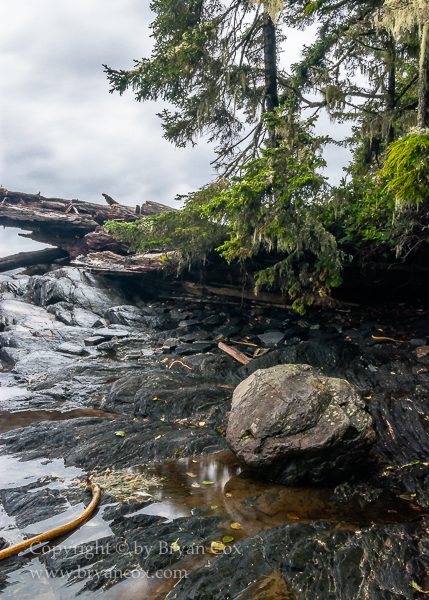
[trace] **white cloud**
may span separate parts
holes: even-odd
[[[196,148],[176,149],[163,138],[159,120],[156,115],[162,108],[161,103],[136,103],[131,91],[122,96],[108,93],[108,83],[102,68],[102,62],[114,68],[132,67],[134,59],[149,55],[152,42],[149,27],[152,16],[147,3],[139,0],[75,0],[68,2],[58,0],[16,0],[2,3],[0,11],[2,30],[0,38],[0,70],[2,74],[2,89],[0,111],[0,184],[12,190],[55,197],[72,198],[103,203],[102,191],[121,202],[131,205],[151,200],[175,206],[174,196],[196,189],[212,179],[213,171],[209,164],[213,157],[213,148],[203,139]],[[287,64],[298,61],[301,45],[309,40],[310,32],[290,32],[281,61]],[[26,250],[31,243],[18,237],[16,232],[3,233],[0,255]],[[335,175],[342,169],[338,161],[343,155],[337,153],[329,171]]]

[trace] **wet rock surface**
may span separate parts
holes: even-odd
[[[43,599],[47,594],[66,600],[78,594],[104,591],[107,600],[123,596],[167,599],[355,599],[384,600],[425,597],[417,589],[428,590],[429,537],[426,516],[429,500],[429,355],[425,353],[428,311],[417,307],[315,309],[303,318],[292,310],[225,302],[164,299],[144,295],[130,278],[119,283],[72,268],[57,268],[38,276],[15,271],[0,275],[0,359],[1,363],[0,410],[25,413],[28,425],[0,435],[1,500],[0,535],[9,544],[73,519],[91,499],[83,484],[87,473],[99,479],[104,489],[99,510],[87,524],[42,552],[0,561],[0,584],[5,598]],[[353,386],[374,418],[376,437],[363,471],[355,472],[353,461],[333,444],[332,458],[345,483],[331,488],[288,487],[271,483],[247,470],[228,453],[225,435],[235,387],[260,369],[303,364],[319,377],[343,379]],[[101,408],[102,416],[78,415],[69,420],[37,422],[42,411],[62,412]],[[171,568],[186,569],[189,575],[129,581],[126,573],[136,569],[150,573]],[[245,367],[217,348],[221,340],[253,359]],[[210,553],[211,544],[226,537],[233,537],[219,557]],[[35,568],[44,568],[45,578],[38,583],[30,574]],[[147,546],[148,551],[136,552],[124,542]],[[315,425],[304,419],[304,429]],[[111,551],[94,553],[100,546]]]
[[[229,446],[245,464],[262,472],[272,480],[291,485],[302,483],[332,483],[348,477],[365,463],[376,436],[373,426],[373,419],[366,409],[365,403],[347,381],[324,376],[307,365],[280,365],[267,369],[256,371],[236,387],[234,392],[226,437]]]

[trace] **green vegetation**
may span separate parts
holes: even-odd
[[[184,209],[130,223],[109,222],[105,227],[116,236],[129,241],[134,252],[153,248],[180,251],[180,268],[201,263],[214,251],[229,263],[237,263],[252,276],[256,287],[275,286],[291,297],[298,311],[341,284],[341,270],[345,260],[373,265],[408,258],[427,242],[428,155],[429,151],[426,34],[429,12],[426,0],[303,1],[193,0],[153,0],[151,7],[155,15],[153,26],[154,49],[151,58],[135,62],[133,70],[105,69],[114,93],[133,89],[138,101],[166,99],[174,109],[160,112],[165,137],[177,146],[196,143],[202,133],[218,143],[216,164],[217,180],[183,198]],[[334,140],[313,133],[318,113],[326,110],[333,121],[353,123],[353,135],[340,143],[355,152],[347,176],[338,188],[330,187],[323,176],[323,147]],[[315,41],[303,49],[302,59],[287,73],[278,67],[279,48],[287,45],[283,25],[302,29],[315,22],[320,25]]]

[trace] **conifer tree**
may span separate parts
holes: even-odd
[[[237,167],[256,157],[267,138],[272,148],[276,144],[274,132],[268,130],[263,119],[263,113],[273,113],[278,104],[280,70],[278,66],[277,48],[283,37],[278,26],[281,15],[281,4],[278,0],[264,1],[234,0],[230,2],[219,0],[153,0],[150,7],[156,16],[151,26],[154,45],[151,57],[135,60],[133,69],[117,70],[104,65],[113,92],[123,93],[131,87],[138,101],[163,99],[174,108],[166,108],[158,115],[161,119],[165,138],[179,147],[195,143],[199,136],[206,134],[210,140],[218,143],[215,165],[225,175],[232,173]]]
[[[409,32],[418,28],[420,37],[419,76],[418,104],[417,127],[421,130],[425,129],[429,124],[429,2],[426,0],[386,0],[377,18],[377,23],[379,27],[384,27],[396,37],[398,37],[405,32]]]

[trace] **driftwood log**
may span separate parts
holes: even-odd
[[[41,250],[30,252],[24,252],[9,256],[4,258],[0,258],[0,272],[6,271],[22,267],[27,267],[40,264],[49,264],[58,259],[67,257],[68,255],[67,251],[57,248],[46,248]]]
[[[103,194],[108,205],[101,205],[82,201],[77,199],[69,200],[43,197],[39,194],[35,195],[9,191],[4,188],[0,188],[0,225],[22,229],[30,233],[21,235],[42,243],[46,243],[61,249],[67,251],[72,258],[92,252],[107,250],[122,255],[126,254],[128,249],[127,244],[114,239],[112,235],[104,231],[101,225],[108,220],[115,220],[129,222],[151,215],[156,215],[175,209],[155,202],[147,202],[135,208],[119,204],[106,194]]]
[[[129,274],[146,273],[150,271],[172,271],[176,267],[178,258],[178,253],[174,252],[164,253],[149,253],[134,255],[123,256],[107,251],[102,252],[90,253],[86,256],[80,256],[70,262],[73,266],[83,267],[90,272],[101,272],[105,274]]]

